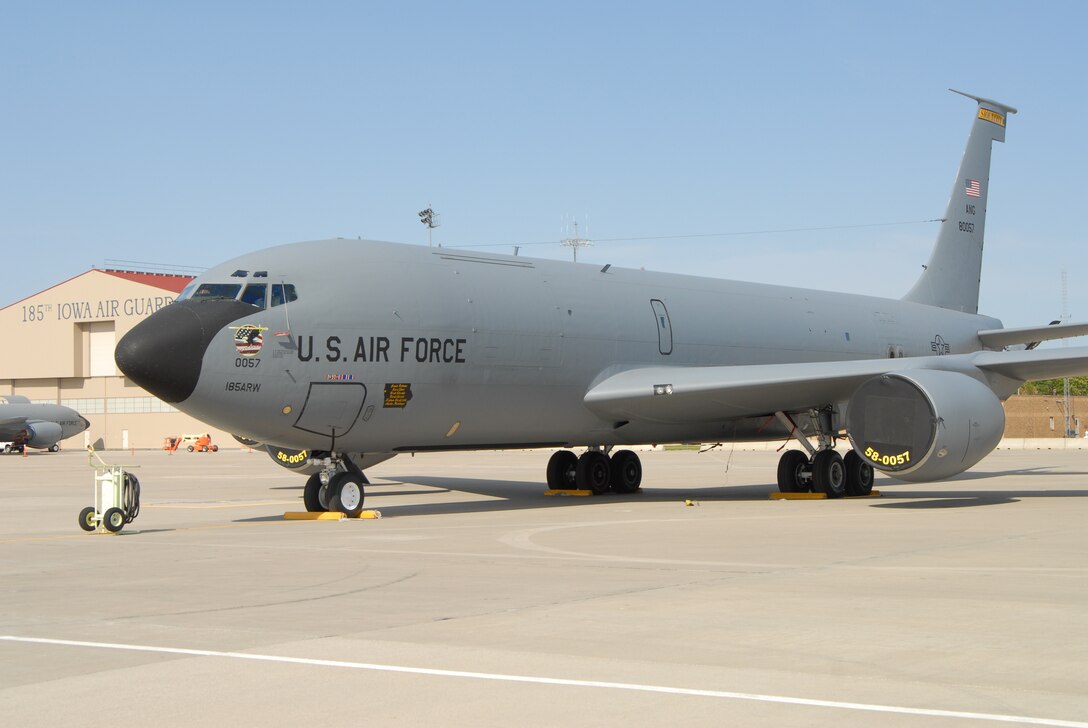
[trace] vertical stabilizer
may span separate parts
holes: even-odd
[[[1004,142],[1007,116],[1016,113],[1016,109],[1001,103],[950,89],[977,102],[978,107],[940,231],[930,259],[921,276],[903,300],[971,313],[977,313],[991,155],[992,141]]]

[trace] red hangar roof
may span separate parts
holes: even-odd
[[[188,283],[194,280],[192,276],[170,274],[150,273],[103,269],[97,269],[101,272],[136,282],[174,292],[179,294]]]
[[[90,273],[102,273],[179,294],[194,278],[193,276],[173,274],[140,272],[109,269],[92,268],[91,270],[77,275],[43,290],[7,305],[0,305],[0,310],[10,308],[22,302],[53,289],[57,288]]]

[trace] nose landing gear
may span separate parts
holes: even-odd
[[[322,462],[322,470],[311,475],[304,486],[303,499],[307,512],[340,512],[350,517],[357,517],[362,510],[365,497],[365,487],[369,482],[362,470],[348,457],[342,457],[333,452]]]

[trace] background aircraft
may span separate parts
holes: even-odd
[[[0,396],[0,441],[8,442],[11,450],[20,449],[25,445],[30,447],[55,451],[59,450],[58,442],[86,430],[89,426],[88,421],[70,408],[52,404],[34,404],[26,397],[14,395]]]
[[[784,453],[775,476],[782,491],[820,490],[832,497],[871,491],[874,467],[904,481],[945,479],[974,465],[997,445],[1004,428],[1002,401],[1025,380],[1088,373],[1088,349],[1037,350],[1028,343],[1088,333],[1088,324],[1003,329],[1000,321],[977,313],[992,141],[1004,141],[1007,120],[1015,108],[971,95],[976,103],[970,133],[931,258],[913,288],[900,300],[371,241],[333,240],[285,245],[245,255],[208,270],[169,305],[130,331],[116,347],[117,366],[136,383],[198,418],[269,446],[275,460],[310,474],[304,493],[307,509],[358,512],[363,504],[364,467],[398,453],[442,450],[556,447],[546,472],[550,487],[630,492],[640,487],[640,458],[622,445],[795,438],[804,449]],[[853,446],[844,458],[833,448],[845,436]]]

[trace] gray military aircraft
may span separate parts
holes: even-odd
[[[936,481],[963,472],[993,450],[1004,432],[1003,401],[1025,380],[1088,373],[1088,347],[1037,351],[1030,343],[1088,333],[1088,323],[1010,329],[977,311],[992,141],[1003,141],[1011,106],[963,93],[977,103],[965,151],[931,258],[914,286],[899,300],[438,248],[342,239],[284,245],[245,255],[206,271],[168,306],[129,331],[116,348],[116,363],[132,381],[201,420],[267,445],[276,462],[310,474],[303,494],[307,509],[358,513],[363,503],[364,468],[396,454],[435,451],[555,447],[545,475],[550,487],[629,492],[639,488],[643,470],[637,454],[620,446],[655,443],[771,440],[792,437],[805,449],[785,452],[776,471],[782,491],[820,490],[833,497],[871,492],[874,468],[907,481]],[[853,447],[843,458],[833,447],[845,436]]]
[[[26,397],[17,395],[0,396],[0,440],[9,443],[5,447],[5,452],[20,449],[24,446],[49,450],[55,452],[59,450],[59,441],[80,433],[89,428],[89,422],[72,409],[61,405],[33,403]]]

